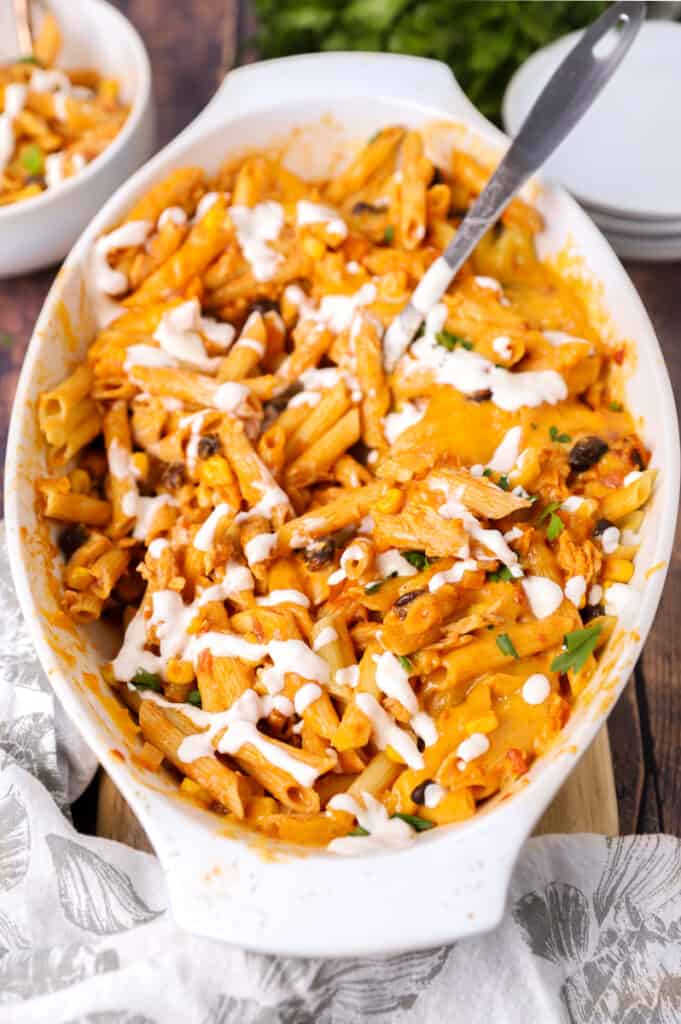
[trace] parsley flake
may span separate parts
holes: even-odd
[[[549,431],[550,439],[554,442],[565,444],[571,442],[571,436],[565,433],[561,433],[558,427],[551,425]]]
[[[392,244],[394,240],[395,230],[393,225],[388,225],[385,229],[383,239],[385,244],[390,245]]]
[[[434,823],[419,816],[403,813],[396,813],[390,816],[404,821],[416,831],[419,832],[428,830],[434,827]]]
[[[619,413],[623,411],[623,403],[614,400],[609,403],[609,407],[610,411]]]
[[[421,571],[427,568],[434,563],[435,560],[427,557],[423,551],[417,550],[410,550],[401,552],[403,558],[411,565],[418,570]]]
[[[556,540],[565,527],[563,520],[554,512],[552,512],[549,517],[549,521],[546,533],[547,539],[551,541]]]
[[[139,689],[146,689],[160,692],[162,688],[160,678],[157,674],[151,673],[142,668],[138,668],[131,681],[134,686]]]
[[[412,673],[414,669],[412,661],[408,657],[404,655],[399,655],[398,658],[400,664],[405,671],[410,674]]]
[[[492,572],[488,572],[486,577],[489,582],[499,582],[501,581],[508,582],[513,580],[513,576],[508,566],[502,566],[498,571]]]
[[[566,672],[571,669],[578,673],[596,648],[602,627],[599,623],[582,629],[570,632],[564,636],[564,642],[565,650],[552,661],[549,669],[553,672]]]
[[[499,477],[498,486],[503,490],[507,492],[511,489],[509,481],[507,476],[504,474]]]
[[[448,351],[453,351],[458,345],[470,351],[473,347],[473,343],[459,335],[444,329],[437,332],[435,336],[436,342]]]
[[[360,826],[357,826],[347,834],[352,837],[363,836],[368,836],[369,832],[365,829]]]
[[[498,647],[501,652],[508,656],[512,656],[515,660],[519,659],[519,655],[510,637],[506,632],[497,636],[496,641]]]
[[[374,581],[363,588],[366,595],[371,595],[377,592],[385,582],[398,576],[396,570],[384,578],[383,579]]]
[[[43,173],[44,169],[44,157],[42,149],[36,144],[30,144],[23,147],[21,152],[20,161],[25,171],[30,175],[39,175]]]
[[[198,689],[194,689],[188,694],[187,701],[188,703],[198,707],[202,707],[202,700],[200,692]]]

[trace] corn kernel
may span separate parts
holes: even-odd
[[[632,562],[624,558],[616,557],[606,559],[603,574],[603,579],[611,581],[625,583],[629,582],[633,575],[634,569]]]
[[[210,486],[219,486],[230,482],[232,478],[231,471],[226,459],[220,455],[214,455],[199,464],[199,476],[201,483]]]
[[[401,510],[403,503],[403,493],[397,488],[390,488],[376,503],[374,507],[377,512],[387,514],[394,514]]]
[[[171,658],[168,662],[166,672],[166,678],[169,683],[186,684],[191,683],[194,678],[194,670],[191,662],[175,658]]]
[[[211,804],[213,801],[211,794],[202,786],[185,776],[180,784],[180,788],[185,794],[193,799],[197,799],[206,804]]]
[[[489,713],[468,722],[465,727],[467,734],[479,733],[488,734],[495,730],[499,724],[497,716],[492,712]]]
[[[318,239],[308,235],[303,239],[302,246],[306,254],[314,260],[318,260],[322,259],[326,251],[326,246]]]

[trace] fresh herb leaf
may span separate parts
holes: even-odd
[[[157,674],[151,673],[142,668],[138,668],[131,681],[136,688],[141,689],[147,689],[159,692],[162,690],[160,677]]]
[[[505,474],[500,476],[498,482],[498,486],[503,490],[507,492],[511,490],[510,484],[508,478]]]
[[[622,403],[614,400],[609,403],[609,407],[610,411],[615,412],[622,412],[624,407]]]
[[[346,835],[350,836],[354,837],[359,836],[365,836],[370,835],[368,831],[360,826],[357,826]]]
[[[44,157],[43,152],[37,144],[30,144],[22,148],[20,160],[23,168],[27,171],[29,175],[37,175],[42,174],[44,167]]]
[[[469,351],[473,348],[473,344],[469,341],[461,336],[445,329],[437,332],[435,336],[436,342],[448,351],[453,351],[458,344]]]
[[[511,656],[515,659],[519,659],[519,655],[511,639],[507,633],[504,633],[497,636],[496,641],[498,648],[503,654]]]
[[[557,501],[549,503],[544,509],[537,520],[537,525],[540,525],[544,520],[548,518],[559,508],[561,503]]]
[[[513,580],[512,574],[508,566],[503,566],[497,571],[487,573],[487,580],[491,582],[496,582],[503,581],[508,582]]]
[[[385,582],[396,577],[398,575],[396,571],[394,571],[384,578],[373,582],[364,587],[364,591],[366,595],[371,595],[377,592]]]
[[[5,348],[10,348],[14,342],[13,336],[8,332],[0,332],[0,347]]]
[[[552,425],[549,430],[550,438],[553,442],[564,444],[568,443],[572,440],[571,436],[565,433],[561,433],[558,427]]]
[[[417,340],[425,335],[425,323],[421,323],[419,327],[414,336],[414,340]]]
[[[552,512],[549,517],[549,521],[546,533],[547,539],[551,541],[556,540],[565,527],[565,525],[560,517],[554,512]]]
[[[553,672],[566,672],[570,669],[579,672],[595,649],[603,628],[599,623],[582,629],[565,634],[564,641],[565,650],[552,661],[549,669]]]
[[[428,830],[434,827],[434,823],[419,816],[403,813],[395,813],[390,817],[401,819],[411,826],[415,831],[419,832]]]
[[[483,476],[487,478],[491,478],[493,476],[493,472],[490,468],[485,468],[483,472]]]
[[[402,667],[407,673],[411,674],[413,671],[413,664],[408,657],[403,655],[399,655],[398,659]]]
[[[394,240],[395,230],[393,225],[388,225],[385,229],[383,239],[384,243],[388,245],[392,244]]]
[[[411,565],[418,570],[421,571],[433,564],[435,560],[427,557],[423,551],[415,550],[401,552],[403,558]]]
[[[41,66],[41,63],[35,55],[32,54],[19,57],[16,62],[22,64],[26,64],[30,65]]]
[[[187,702],[195,706],[202,707],[202,700],[200,692],[198,689],[193,689],[188,695]]]
[[[594,20],[608,6],[603,0],[584,0],[578,4],[567,0],[529,4],[514,2],[481,3],[477,0],[456,0],[456,5],[437,0],[419,0],[419,4],[400,0],[360,3],[355,0],[301,0],[284,4],[279,0],[256,0],[257,30],[256,43],[261,59],[302,52],[350,50],[389,51],[436,58],[449,64],[465,92],[484,115],[500,122],[501,99],[508,82],[517,68],[534,52],[553,40]],[[445,20],[455,10],[456,30],[444,31]]]

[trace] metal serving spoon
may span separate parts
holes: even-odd
[[[539,169],[591,106],[617,68],[632,44],[645,18],[646,4],[640,0],[621,0],[610,7],[594,22],[558,68],[535,102],[518,134],[492,176],[461,223],[453,240],[422,278],[406,306],[386,331],[383,343],[383,360],[387,370],[391,370],[409,345],[429,310],[439,301],[454,277],[487,230],[492,226],[527,179]]]

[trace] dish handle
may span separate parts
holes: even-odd
[[[400,100],[439,108],[488,133],[492,132],[503,140],[503,134],[483,116],[466,96],[447,64],[432,59],[389,53],[336,52],[305,54],[263,61],[237,68],[228,73],[211,100],[192,126],[203,128],[222,122],[226,114],[249,114],[293,101],[352,98],[358,96]]]

